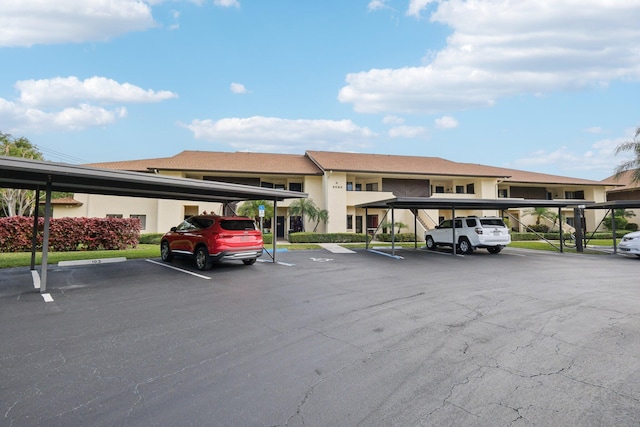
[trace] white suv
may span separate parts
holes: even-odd
[[[477,248],[485,248],[492,254],[496,254],[500,252],[505,245],[511,243],[511,237],[508,229],[501,218],[495,217],[478,217],[473,216],[467,217],[445,220],[440,223],[435,229],[429,230],[425,233],[426,249],[435,250],[438,245],[447,246],[452,246],[453,238],[453,233],[452,224],[455,223],[455,236],[459,250],[465,254],[470,254]]]

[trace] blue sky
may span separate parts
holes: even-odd
[[[431,156],[452,160],[600,180],[609,176],[626,155],[613,153],[618,143],[629,140],[640,123],[640,0],[466,0],[198,0],[56,0],[0,0],[0,131],[29,138],[50,160],[77,163],[112,161],[172,156],[184,150],[296,153],[317,150]]]

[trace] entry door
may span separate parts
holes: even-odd
[[[356,233],[363,233],[363,217],[361,216],[356,216]]]
[[[279,238],[284,238],[285,236],[285,217],[283,216],[277,216],[276,221],[276,237]]]

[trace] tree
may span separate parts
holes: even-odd
[[[628,161],[623,162],[615,168],[615,177],[620,178],[625,172],[631,172],[630,179],[630,183],[640,183],[640,127],[638,127],[635,132],[634,138],[630,141],[624,142],[616,147],[616,154],[623,152],[633,152],[634,158]]]
[[[549,209],[544,207],[537,207],[528,209],[523,212],[525,216],[536,216],[536,226],[539,226],[542,219],[550,220],[555,222],[557,218],[557,215]]]
[[[329,217],[329,213],[326,209],[322,209],[317,211],[315,216],[313,220],[317,221],[313,231],[315,232],[320,222],[323,222],[325,225],[327,222]]]
[[[261,205],[264,206],[265,211],[264,218],[266,220],[273,218],[274,212],[272,203],[264,200],[249,200],[242,202],[238,209],[238,215],[245,216],[253,219],[257,222],[259,222],[259,208]]]
[[[302,199],[297,199],[292,202],[289,207],[289,216],[300,216],[302,219],[302,229],[304,232],[304,217],[306,216],[310,219],[317,218],[318,209],[312,199],[306,198],[307,199],[301,198]]]
[[[6,216],[27,216],[32,215],[34,207],[35,197],[35,192],[31,190],[13,189],[0,189],[0,194],[3,213]],[[18,157],[39,160],[44,160],[43,156],[36,146],[32,145],[28,139],[23,137],[17,138],[13,138],[11,135],[0,132],[0,154],[5,156]]]

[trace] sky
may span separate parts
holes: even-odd
[[[632,140],[640,119],[640,0],[68,0],[0,0],[0,132],[27,138],[41,150],[47,160],[76,164],[168,157],[185,150],[216,151],[244,151],[300,154],[313,150],[441,157],[450,160],[597,180],[611,176],[615,167],[631,155],[614,151],[621,142]]]

